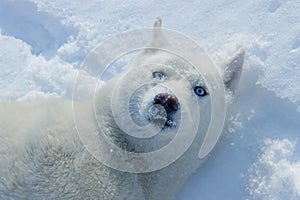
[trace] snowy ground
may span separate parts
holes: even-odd
[[[196,41],[206,50],[217,63],[231,55],[240,47],[247,47],[246,64],[240,86],[237,113],[232,119],[227,132],[223,136],[211,156],[195,176],[193,176],[179,196],[181,200],[213,199],[300,199],[300,145],[298,140],[300,131],[300,2],[296,0],[261,0],[247,1],[229,0],[175,1],[157,0],[153,1],[115,0],[0,0],[0,101],[17,101],[35,98],[70,96],[76,71],[89,51],[99,43],[110,36],[124,31],[151,26],[156,16],[162,16],[164,27],[182,32]]]

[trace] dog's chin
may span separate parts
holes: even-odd
[[[156,104],[151,104],[146,108],[139,111],[141,112],[132,112],[131,116],[133,120],[137,125],[141,126],[145,126],[148,124],[152,124],[157,130],[157,128],[165,131],[167,130],[171,130],[175,128],[176,128],[177,122],[177,115],[175,112],[167,113],[164,107],[160,105]]]
[[[166,109],[161,105],[157,104],[153,104],[153,105],[149,107],[147,117],[148,121],[151,123],[155,126],[163,130],[167,130],[172,129],[176,127],[175,112],[166,112]]]
[[[176,128],[176,124],[177,124],[175,120],[171,117],[167,117],[163,119],[152,119],[149,117],[148,116],[148,121],[154,125],[154,126],[162,129],[163,130],[167,130],[171,129]],[[155,117],[159,118],[162,116],[157,116]]]
[[[179,102],[177,98],[174,94],[170,93],[158,93],[153,99],[153,106],[149,109],[150,117],[149,116],[150,121],[154,121],[158,118],[159,120],[159,124],[163,129],[176,127],[176,122],[174,117],[179,110],[180,106]]]

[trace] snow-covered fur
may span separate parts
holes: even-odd
[[[134,200],[149,200],[174,199],[176,195],[189,176],[198,168],[202,162],[198,156],[200,146],[207,128],[210,103],[208,90],[206,96],[200,97],[195,94],[194,87],[203,80],[197,73],[190,71],[188,66],[175,58],[160,51],[152,50],[147,50],[140,55],[136,62],[141,65],[144,60],[163,63],[177,63],[173,70],[162,66],[149,67],[143,70],[145,81],[152,79],[168,82],[180,88],[182,98],[171,101],[173,112],[171,122],[176,123],[176,117],[181,105],[189,105],[189,101],[197,101],[201,108],[201,124],[194,142],[186,152],[177,160],[165,168],[156,171],[145,173],[133,173],[121,172],[104,165],[92,156],[82,144],[74,126],[71,101],[63,100],[52,100],[41,102],[28,102],[0,103],[0,199],[90,199],[113,200],[125,199]],[[128,151],[147,152],[161,147],[169,142],[176,132],[177,128],[174,124],[169,124],[145,113],[149,105],[153,104],[155,96],[162,98],[171,91],[158,87],[141,89],[132,100],[138,103],[133,102],[130,107],[134,121],[141,124],[147,123],[147,120],[156,125],[163,127],[162,134],[147,140],[138,140],[123,133],[114,120],[110,107],[111,103],[111,90],[119,80],[119,75],[105,84],[97,93],[96,113],[105,126],[104,131],[106,135],[110,137],[112,142]],[[240,51],[227,65],[227,70],[224,70],[224,83],[229,91],[233,91],[237,84],[243,63],[244,51]],[[161,32],[155,32],[153,41],[160,45],[168,45]],[[130,77],[123,77],[122,81],[127,84],[135,84],[134,79],[138,74],[130,73]],[[86,112],[86,103],[82,103],[78,108]],[[155,27],[160,27],[162,21],[158,19],[155,23]],[[176,74],[186,74],[185,79],[179,78]],[[85,117],[86,123],[95,119]],[[165,105],[157,101],[157,104]],[[123,97],[119,96],[121,102]]]

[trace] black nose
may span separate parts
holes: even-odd
[[[166,93],[158,93],[154,98],[153,103],[155,104],[159,104],[164,107],[168,115],[169,114],[173,112],[178,110],[179,108],[179,104],[178,100],[174,95]]]

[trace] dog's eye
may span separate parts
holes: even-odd
[[[152,72],[153,79],[154,78],[163,79],[161,78],[165,77],[165,74],[163,72],[159,71],[156,71]]]
[[[197,94],[199,96],[203,96],[207,95],[207,94],[206,90],[202,87],[200,86],[196,86],[194,89],[195,94]]]

